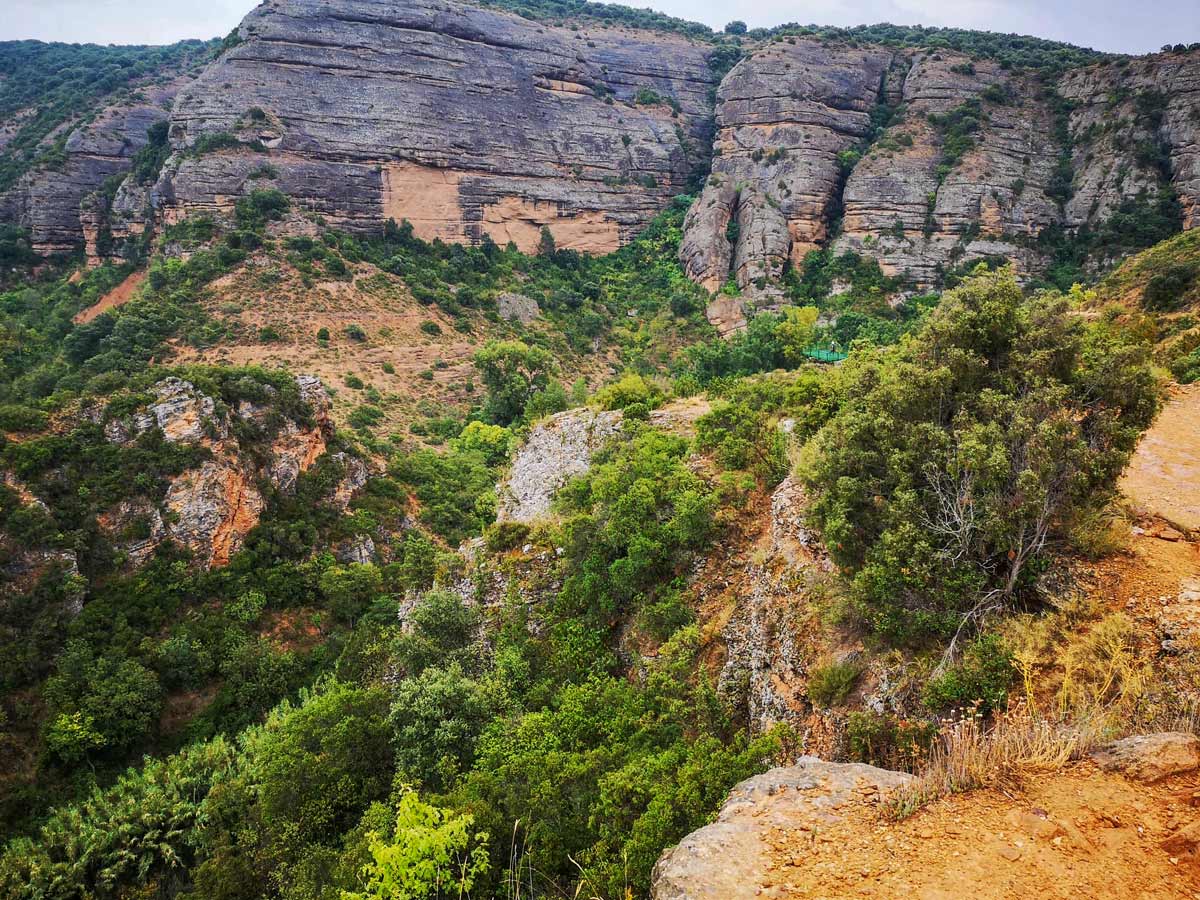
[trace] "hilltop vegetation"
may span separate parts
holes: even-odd
[[[0,149],[0,192],[8,188],[23,173],[35,167],[54,167],[62,162],[65,142],[71,130],[87,121],[101,105],[119,101],[121,93],[143,79],[163,77],[210,58],[217,41],[184,40],[168,46],[102,46],[91,44],[61,44],[27,40],[0,42],[0,119],[12,121],[14,129]]]

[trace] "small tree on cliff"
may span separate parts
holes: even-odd
[[[538,255],[547,258],[553,256],[556,251],[556,244],[552,233],[548,226],[543,225],[541,229],[537,251]]]
[[[910,641],[930,636],[955,637],[1007,602],[1041,572],[1047,550],[1073,516],[1106,502],[1139,436],[1155,415],[1158,392],[1145,347],[1107,324],[1086,325],[1060,293],[1025,298],[1010,269],[974,276],[946,295],[921,332],[899,346],[852,358],[842,373],[844,397],[841,408],[807,447],[801,473],[814,498],[812,513],[836,562],[853,574],[853,595],[866,619],[888,639]]]

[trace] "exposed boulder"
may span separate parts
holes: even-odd
[[[533,426],[525,443],[514,457],[508,475],[498,487],[498,521],[529,522],[548,513],[555,493],[572,478],[584,474],[589,469],[593,455],[608,438],[621,430],[622,415],[619,411],[602,412],[584,408],[556,414]]]
[[[524,295],[511,292],[503,292],[497,298],[497,312],[501,318],[527,325],[534,321],[541,314],[537,301]]]
[[[770,870],[768,835],[770,828],[807,829],[815,833],[840,817],[843,809],[853,803],[877,802],[910,780],[912,776],[861,764],[831,763],[807,755],[790,767],[774,769],[737,784],[724,803],[715,822],[688,835],[677,846],[665,852],[653,869],[651,893],[653,900],[734,900],[761,896],[763,875]]]
[[[247,473],[234,460],[206,462],[197,469],[185,472],[173,481],[163,502],[170,515],[169,535],[190,550],[198,562],[205,567],[224,565],[240,547],[246,535],[257,524],[264,506],[264,498]]]
[[[1116,741],[1094,752],[1091,758],[1104,770],[1110,772],[1121,772],[1139,781],[1156,782],[1177,774],[1192,772],[1200,768],[1200,737],[1190,733],[1178,732],[1161,733],[1135,736]]]
[[[155,385],[153,390],[158,400],[149,407],[149,413],[168,441],[179,443],[197,443],[206,439],[221,440],[228,436],[228,418],[215,416],[215,401],[196,389],[191,383],[175,377],[169,377]]]

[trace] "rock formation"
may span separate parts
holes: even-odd
[[[739,286],[766,285],[780,276],[785,262],[799,263],[807,251],[824,245],[841,187],[839,155],[867,137],[871,110],[878,103],[893,56],[883,49],[851,50],[830,47],[814,41],[792,39],[771,44],[734,67],[718,89],[716,115],[718,131],[711,177],[687,219],[680,255],[687,274],[714,291],[733,273]],[[731,221],[737,225],[733,243],[727,239]]]
[[[876,802],[911,779],[907,774],[885,770],[864,764],[830,763],[807,755],[790,767],[774,769],[738,784],[730,793],[714,823],[694,832],[660,857],[652,877],[653,900],[728,900],[759,895],[768,864],[770,830],[808,828],[814,835],[841,816],[841,807],[870,798]]]
[[[102,528],[117,537],[135,520],[145,522],[144,535],[121,546],[135,566],[148,559],[161,541],[170,538],[188,549],[200,566],[223,566],[240,548],[248,532],[257,525],[266,503],[264,486],[285,493],[293,491],[299,474],[309,469],[324,452],[333,430],[328,397],[318,379],[303,375],[297,377],[301,396],[313,411],[313,424],[305,424],[286,417],[272,428],[273,409],[244,401],[228,412],[191,383],[178,378],[165,379],[153,388],[157,399],[144,410],[106,423],[105,436],[114,443],[129,443],[149,428],[159,428],[167,441],[207,448],[212,457],[173,478],[160,506],[147,499],[123,501],[100,517]],[[235,421],[271,435],[260,464],[233,436]],[[347,464],[347,475],[361,487],[364,473]]]
[[[180,74],[124,106],[111,105],[68,138],[64,167],[31,172],[0,200],[0,218],[29,227],[36,250],[53,253],[87,243],[89,252],[198,212],[229,216],[239,196],[268,185],[290,195],[296,208],[353,230],[378,230],[387,219],[408,220],[420,238],[478,242],[486,236],[533,251],[547,227],[560,247],[605,253],[624,243],[707,165],[708,140],[717,131],[709,177],[685,224],[679,258],[688,275],[714,292],[732,277],[753,307],[770,307],[780,298],[779,277],[817,247],[868,254],[914,289],[937,288],[947,274],[986,257],[1010,258],[1029,276],[1048,265],[1035,240],[1047,227],[1096,228],[1129,201],[1169,187],[1178,194],[1187,228],[1200,220],[1200,50],[1113,60],[1057,73],[1013,69],[944,49],[901,49],[793,35],[742,44],[747,54],[719,83],[712,67],[718,45],[677,34],[580,23],[553,25],[455,0],[267,0],[242,21],[236,42],[193,81]],[[127,171],[149,128],[169,110],[170,157],[155,184],[125,183],[96,195],[104,179]],[[715,297],[709,316],[724,333],[745,323],[742,298]]]
[[[221,212],[255,183],[252,178],[268,161],[278,173],[272,184],[315,212],[345,227],[377,229],[385,219],[410,220],[418,237],[462,241],[490,237],[533,251],[546,225],[560,247],[600,252],[614,249],[646,223],[670,196],[683,190],[705,143],[714,78],[706,60],[711,47],[677,36],[584,26],[574,29],[548,26],[508,13],[437,0],[336,0],[286,0],[260,5],[240,26],[241,44],[223,55],[178,101],[171,116],[171,144],[180,152],[161,188],[167,220],[201,209]],[[215,134],[235,135],[242,145],[210,153],[193,152]]]
[[[548,513],[555,493],[572,478],[586,473],[590,466],[592,456],[608,438],[621,431],[622,412],[600,412],[584,408],[559,413],[534,426],[522,447],[515,454],[507,477],[498,488],[498,521],[529,522]]]
[[[1023,273],[1038,274],[1047,265],[1034,240],[1048,226],[1098,227],[1125,202],[1169,185],[1179,194],[1186,228],[1196,224],[1199,189],[1200,52],[1174,53],[1095,65],[1066,72],[1057,82],[952,52],[866,49],[791,37],[756,50],[729,73],[718,90],[713,172],[686,221],[679,259],[688,275],[713,291],[731,277],[757,308],[770,307],[779,293],[777,281],[786,265],[800,266],[807,251],[825,246],[875,257],[886,274],[901,276],[915,288],[939,287],[946,273],[985,257],[1011,258]],[[724,332],[745,321],[739,302],[719,296],[709,309],[709,318]],[[1112,261],[1096,257],[1096,267]]]
[[[147,144],[149,127],[167,119],[176,94],[192,77],[186,74],[175,74],[158,83],[140,84],[137,99],[118,102],[100,109],[92,121],[72,131],[64,145],[65,160],[61,166],[36,169],[27,173],[0,197],[0,220],[10,221],[29,230],[33,250],[44,255],[73,251],[87,239],[94,248],[101,229],[107,225],[108,210],[106,201],[83,204],[109,178],[127,173],[137,152]],[[139,219],[145,219],[139,208]]]

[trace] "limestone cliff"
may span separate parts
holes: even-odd
[[[759,308],[772,304],[784,265],[799,266],[806,252],[823,246],[875,256],[887,274],[901,276],[915,288],[938,287],[946,272],[986,257],[1012,258],[1023,273],[1038,274],[1047,263],[1035,240],[1046,227],[1098,228],[1125,202],[1169,186],[1179,195],[1186,228],[1196,224],[1199,190],[1200,52],[1165,54],[1099,64],[1066,72],[1057,79],[946,51],[868,49],[790,37],[757,49],[728,74],[718,92],[713,172],[686,223],[679,258],[690,277],[714,290],[731,277]],[[726,300],[712,306],[710,316],[724,331],[740,322],[743,315]]]
[[[681,37],[584,26],[574,29],[545,26],[515,15],[442,0],[336,0],[274,0],[255,9],[240,26],[241,43],[215,63],[178,101],[171,116],[171,142],[179,153],[162,186],[166,220],[202,209],[224,212],[267,162],[278,172],[273,184],[313,211],[346,227],[375,229],[386,219],[409,220],[420,237],[460,241],[484,236],[533,250],[544,226],[549,226],[559,246],[599,252],[615,249],[686,185],[704,146],[714,77],[706,60],[711,47]],[[243,145],[201,154],[204,139],[218,133],[235,135]]]

